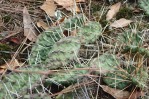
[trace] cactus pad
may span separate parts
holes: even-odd
[[[87,23],[85,25],[79,29],[77,35],[78,33],[79,38],[80,36],[81,38],[82,43],[92,43],[96,41],[94,40],[97,40],[99,36],[100,36],[102,32],[100,31],[102,31],[102,27],[101,26],[98,22],[91,21]]]
[[[77,55],[79,51],[81,44],[86,42],[87,43],[91,43],[95,41],[101,34],[101,27],[99,23],[95,22],[86,22],[85,20],[85,16],[83,15],[77,15],[73,17],[64,21],[63,23],[56,27],[54,27],[50,29],[39,35],[39,36],[35,44],[32,49],[31,54],[29,58],[29,64],[31,65],[26,68],[20,68],[20,70],[24,70],[28,72],[24,73],[13,73],[6,75],[5,76],[1,82],[0,96],[6,98],[25,97],[23,96],[31,93],[27,89],[31,88],[35,83],[40,80],[42,75],[41,75],[36,72],[41,71],[45,71],[48,69],[63,69],[67,67],[65,66],[69,66],[68,63],[70,63],[75,59],[77,59]],[[86,70],[75,71],[77,70],[73,71],[69,71],[65,73],[61,73],[55,74],[48,76],[50,77],[49,79],[53,80],[59,83],[68,82],[75,82],[76,79],[78,79],[80,74],[84,74],[88,71]],[[66,37],[62,34],[65,30],[69,32],[70,31],[77,30],[79,35],[75,36],[70,36]],[[81,67],[76,65],[71,67],[71,69],[77,68]],[[32,73],[30,72],[35,72],[38,74]],[[83,37],[83,41],[82,43],[82,39]],[[63,79],[60,78],[63,77]]]
[[[81,14],[79,15],[77,15],[64,21],[63,23],[56,27],[52,27],[52,28],[44,32],[40,35],[39,36],[34,46],[33,46],[29,60],[30,65],[34,65],[44,63],[44,61],[48,58],[48,54],[51,50],[51,49],[55,43],[56,42],[60,40],[60,39],[64,37],[63,32],[66,31],[71,31],[77,28],[77,27],[81,27],[84,24],[85,20],[85,16]]]
[[[65,37],[67,38],[63,38],[55,44],[54,43],[52,50],[51,48],[51,52],[48,54],[48,58],[46,59],[47,67],[50,69],[54,69],[63,68],[65,66],[72,60],[76,57],[77,59],[77,55],[81,45],[80,42],[80,40],[76,37]]]
[[[139,3],[140,7],[143,8],[143,9],[146,13],[147,14],[149,15],[149,0],[140,0]]]
[[[120,69],[115,70],[117,71],[107,73],[105,77],[106,78],[103,78],[104,81],[108,86],[119,89],[123,89],[131,85],[136,86],[140,88],[144,88],[147,87],[147,81],[148,75],[146,71],[142,67],[138,69],[137,71],[135,67],[130,65],[128,68]]]

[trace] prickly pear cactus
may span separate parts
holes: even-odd
[[[89,22],[89,23],[84,21],[84,15],[80,15],[67,20],[62,24],[59,25],[62,27],[55,27],[47,31],[40,35],[38,39],[32,49],[31,55],[29,59],[30,66],[29,66],[25,68],[22,68],[19,70],[26,71],[26,73],[13,73],[4,76],[2,81],[1,82],[0,97],[9,99],[10,98],[17,98],[22,97],[23,99],[24,95],[27,95],[32,93],[31,89],[30,89],[35,83],[41,79],[42,75],[38,74],[39,71],[45,71],[49,69],[63,69],[67,67],[69,65],[66,65],[75,59],[76,59],[82,42],[80,38],[84,38],[83,44],[85,42],[89,43],[94,41],[97,39],[93,37],[97,37],[101,35],[101,27],[99,23],[93,22]],[[83,74],[84,74],[88,71],[84,70],[80,70],[82,71],[71,71],[67,73],[62,73],[56,74],[49,76],[51,80],[55,80],[56,82],[61,83],[68,81],[69,82],[75,82],[75,80],[79,77],[76,75]],[[71,31],[75,29],[79,31],[79,36],[71,37],[73,36],[64,37],[62,33],[63,33],[64,30]],[[72,67],[71,68],[71,69],[75,68],[79,68],[81,67],[76,65]],[[63,75],[63,79],[60,79],[61,75]],[[86,38],[91,35],[91,38]],[[94,28],[94,32],[90,32],[93,30]],[[85,22],[87,24],[84,26]],[[88,35],[86,37],[85,33],[86,34]],[[87,30],[82,30],[85,29]],[[39,64],[42,63],[44,64]]]
[[[120,35],[119,34],[117,41],[118,39],[118,44],[125,44],[124,48],[123,46],[123,51],[121,52],[126,53],[131,51],[131,53],[138,53],[148,58],[149,56],[149,51],[143,47],[143,44],[146,38],[145,37],[144,35],[143,37],[141,33],[137,33],[127,32],[125,33],[124,33]]]
[[[139,0],[139,4],[140,6],[146,13],[147,14],[149,15],[149,1],[147,0]]]
[[[85,25],[79,29],[77,34],[80,38],[81,36],[81,42],[84,43],[91,43],[95,42],[95,39],[96,41],[101,34],[102,33],[102,29],[101,25],[97,22],[91,21],[87,23]]]
[[[59,41],[54,44],[53,47],[50,52],[46,61],[48,64],[43,66],[40,65],[27,67],[26,69],[22,69],[20,70],[33,71],[45,71],[49,69],[57,69],[66,66],[72,59],[76,57],[79,50],[81,44],[80,43],[79,39],[75,37],[67,37],[63,38]],[[0,95],[1,96],[6,94],[3,93],[10,94],[10,96],[8,95],[9,98],[14,96],[17,97],[27,94],[27,88],[28,88],[38,81],[41,77],[41,75],[39,74],[21,73],[20,74],[14,73],[10,74],[12,75],[6,75],[6,76],[3,80],[3,84],[5,84],[1,86],[5,86],[0,91],[1,92]],[[58,76],[53,76],[53,79],[57,78],[60,79]],[[65,78],[65,79],[68,77],[62,77]],[[76,74],[74,73],[73,73],[74,75]],[[66,76],[65,74],[64,76]],[[17,78],[17,82],[16,80]],[[8,89],[10,90],[7,90]]]
[[[64,68],[64,66],[66,66],[69,62],[75,58],[76,59],[81,45],[80,41],[78,37],[65,37],[67,38],[63,38],[54,45],[53,44],[53,48],[52,48],[50,53],[48,54],[48,58],[46,60],[47,65],[46,66],[47,68],[52,69]]]
[[[31,93],[29,91],[31,90],[29,90],[33,85],[34,84],[41,79],[42,75],[38,74],[24,73],[12,73],[5,75],[3,79],[0,84],[0,96],[1,98],[10,99],[20,98],[27,94]],[[20,69],[22,70],[33,71],[31,70],[37,71],[41,71],[45,69],[41,68],[41,66],[39,67],[35,67],[37,68],[31,67],[29,67],[25,69]]]
[[[118,67],[120,64],[120,62],[116,56],[111,54],[105,54],[107,53],[104,54],[100,56],[98,57],[100,58],[96,58],[91,61],[90,65],[93,67],[99,68],[101,71],[100,72],[101,74],[105,74],[106,72],[115,71]]]
[[[99,68],[100,72],[96,72],[97,74],[101,74],[104,75],[103,80],[107,85],[113,88],[122,89],[123,89],[131,85],[136,86],[143,89],[143,88],[147,87],[147,83],[148,75],[146,70],[142,67],[137,70],[135,66],[131,66],[131,65],[126,68],[126,67],[124,68],[120,67],[120,59],[119,59],[114,55],[110,54],[106,54],[106,53],[102,55],[97,58],[93,59],[90,64],[91,67],[94,67]]]
[[[139,68],[138,72],[134,66],[129,66],[128,68],[122,69],[121,70],[117,69],[116,71],[107,73],[105,77],[103,79],[106,84],[111,87],[119,89],[123,89],[131,85],[136,86],[143,89],[146,87],[147,87],[147,81],[148,75],[146,71],[142,68],[143,67]]]
[[[125,72],[117,70],[118,71],[112,72],[110,72],[106,74],[106,75],[103,79],[104,82],[109,86],[113,88],[119,89],[123,89],[127,87],[131,84],[131,81],[128,80],[128,75],[125,74]]]
[[[142,37],[140,33],[134,33],[131,31],[128,31],[124,32],[124,33],[119,35],[117,40],[119,44],[124,44],[128,46],[141,46],[143,43]]]
[[[138,87],[143,89],[148,87],[147,84],[149,75],[148,74],[147,69],[146,69],[142,67],[140,68],[139,68],[138,72],[136,69],[136,73],[132,76],[131,74],[131,79],[132,83]]]
[[[146,57],[147,58],[149,58],[149,50],[142,47],[132,46],[126,46],[123,52],[124,53],[132,51],[130,52],[133,53],[138,53]]]
[[[64,37],[63,32],[66,31],[71,31],[77,28],[78,27],[80,27],[84,25],[85,20],[85,16],[83,14],[77,15],[71,18],[64,21],[65,22],[56,27],[52,27],[52,28],[46,31],[40,35],[39,35],[38,39],[32,49],[31,54],[29,59],[29,63],[30,65],[34,65],[44,63],[44,61],[48,58],[48,54],[51,50],[51,49],[55,43],[56,42],[60,40],[60,39]]]
[[[77,79],[80,79],[84,76],[80,76],[87,73],[89,71],[87,70],[75,70],[75,68],[79,68],[88,67],[87,65],[81,64],[74,64],[73,68],[74,66],[74,68],[67,69],[63,70],[66,72],[62,73],[58,73],[51,76],[51,78],[49,78],[50,83],[51,82],[55,82],[60,85],[63,84],[68,84],[66,85],[70,84],[73,84],[77,82]]]

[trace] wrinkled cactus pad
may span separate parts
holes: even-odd
[[[94,67],[99,68],[101,74],[104,74],[111,71],[115,71],[118,67],[120,65],[120,61],[119,60],[116,56],[111,54],[106,54],[106,53],[102,55],[97,58],[93,59],[90,64],[93,68]]]
[[[128,68],[120,69],[115,70],[114,72],[110,72],[106,74],[106,75],[103,79],[105,83],[109,86],[113,88],[122,89],[123,89],[131,85],[134,86],[136,86],[140,88],[144,88],[147,87],[147,83],[148,75],[144,68],[142,67],[138,69],[140,70],[136,70],[136,68],[135,67],[130,65]]]
[[[64,37],[64,36],[63,32],[66,31],[71,31],[77,28],[82,26],[84,24],[85,20],[85,16],[82,14],[78,15],[77,15],[68,19],[67,19],[61,24],[58,26],[50,28],[52,29],[47,30],[38,36],[38,38],[34,46],[33,46],[29,60],[30,65],[34,65],[44,63],[44,61],[48,58],[48,54],[51,50],[51,49],[56,42],[60,40],[60,39]]]
[[[31,93],[26,90],[34,85],[32,84],[36,84],[34,83],[40,80],[38,79],[41,79],[42,75],[38,74],[24,73],[15,73],[11,72],[13,73],[8,74],[3,77],[3,79],[0,84],[0,97],[2,98],[9,99],[13,98],[11,99],[16,99],[16,97],[18,98],[29,93]],[[20,69],[22,70],[33,71],[33,70],[36,71],[41,71],[44,69],[40,67],[27,67],[29,68]]]
[[[134,46],[138,46],[142,45],[143,42],[142,37],[140,33],[134,33],[131,31],[125,31],[124,33],[119,35],[118,38],[118,43],[120,44],[124,44],[130,46],[128,45]]]
[[[97,22],[91,21],[87,23],[85,25],[79,29],[77,34],[80,38],[81,37],[82,44],[83,43],[92,43],[96,41],[101,34],[102,32],[102,28],[100,24]]]
[[[103,79],[104,82],[109,86],[113,88],[119,89],[123,89],[127,87],[131,84],[131,81],[127,80],[130,79],[128,77],[124,72],[120,71],[117,70],[117,71],[110,73],[112,72],[107,73],[105,77]]]
[[[148,16],[149,14],[149,1],[147,0],[139,0],[139,4],[141,8],[145,11]]]
[[[55,69],[62,68],[68,64],[69,62],[75,58],[77,58],[77,55],[79,51],[81,44],[80,45],[80,40],[76,37],[67,37],[63,38],[55,44],[54,43],[52,50],[51,48],[51,52],[48,54],[48,58],[46,59],[47,67],[50,69]]]
[[[12,72],[11,74],[6,75],[3,78],[2,83],[1,81],[0,97],[4,97],[8,99],[17,97],[18,98],[30,94],[30,90],[29,92],[28,89],[38,82],[37,81],[41,80],[42,75],[38,73],[41,71],[46,71],[50,69],[57,69],[67,71],[64,73],[59,72],[61,73],[52,74],[48,76],[51,81],[54,81],[58,83],[64,83],[66,82],[71,83],[75,83],[81,74],[84,74],[88,72],[87,70],[72,70],[76,68],[86,67],[86,65],[81,65],[79,62],[79,65],[72,65],[72,67],[69,67],[69,65],[78,60],[77,56],[82,43],[91,43],[95,41],[101,34],[102,29],[100,24],[98,22],[88,21],[87,23],[85,16],[81,14],[73,17],[64,21],[63,23],[59,24],[59,26],[53,27],[39,35],[36,42],[33,46],[31,52],[31,54],[29,58],[29,64],[31,65],[25,68],[19,68],[20,71],[27,71],[23,73],[16,73]],[[78,31],[76,36],[68,36],[66,37],[62,32],[66,31],[70,32],[74,30]]]

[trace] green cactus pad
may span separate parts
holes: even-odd
[[[33,46],[29,60],[29,64],[32,65],[34,65],[44,63],[44,61],[48,58],[48,54],[51,50],[51,49],[55,43],[56,42],[60,40],[60,39],[64,37],[63,33],[65,30],[70,31],[71,31],[77,28],[82,26],[83,25],[84,25],[85,20],[85,16],[82,14],[78,15],[77,15],[64,21],[63,23],[56,27],[52,27],[51,29],[47,30],[40,35],[39,35],[37,40],[34,46]]]
[[[125,44],[125,47],[124,45],[122,53],[126,53],[129,52],[134,53],[138,53],[142,55],[143,56],[147,57],[148,59],[149,55],[149,51],[145,48],[143,46],[144,40],[146,39],[145,36],[144,36],[140,33],[135,33],[137,34],[130,32],[126,32],[124,33],[119,35],[118,38],[118,42],[116,43],[121,44]]]
[[[41,78],[41,75],[36,72],[41,71],[45,71],[49,69],[66,69],[66,65],[67,67],[69,62],[70,63],[75,59],[77,59],[77,57],[81,44],[82,43],[91,43],[95,41],[101,34],[101,27],[99,23],[95,22],[86,22],[85,20],[85,16],[83,15],[77,15],[73,17],[64,21],[60,26],[51,28],[40,35],[39,36],[35,44],[32,49],[31,54],[29,58],[29,62],[30,66],[26,68],[20,68],[20,70],[24,71],[25,69],[26,73],[12,73],[7,75],[6,74],[1,83],[0,96],[4,98],[4,97],[8,99],[18,97],[16,98],[23,97],[25,96],[23,95],[27,95],[31,92],[26,90],[28,89]],[[68,83],[75,82],[79,77],[79,75],[84,74],[88,71],[86,70],[75,71],[77,70],[73,71],[70,71],[65,73],[51,74],[49,79],[53,80],[59,83],[61,83],[70,82]],[[67,31],[71,31],[75,30],[79,31],[78,35],[74,37],[72,36],[65,37],[62,32],[66,30]],[[71,68],[71,69],[78,68],[80,68],[80,66],[76,66],[72,67]],[[83,40],[85,41],[81,42],[81,38],[85,39]],[[86,24],[85,26],[83,25]]]
[[[82,78],[85,73],[86,75],[88,71],[86,70],[75,70],[73,71],[69,70],[65,70],[68,72],[64,73],[59,73],[55,75],[54,75],[48,80],[53,81],[60,84],[60,85],[63,84],[73,84],[77,82],[77,79],[81,78],[81,76]]]
[[[107,72],[113,71],[118,68],[116,67],[120,65],[120,61],[117,59],[115,55],[109,54],[104,54],[102,55],[98,58],[93,59],[90,64],[92,67],[100,68],[98,69],[102,71],[99,72],[105,74]]]
[[[84,43],[91,43],[95,42],[95,39],[96,41],[101,34],[102,33],[102,29],[101,25],[97,22],[91,21],[87,23],[85,25],[79,29],[77,34],[80,38],[81,36],[81,42]]]
[[[39,79],[43,76],[39,74],[23,73],[13,73],[13,72],[9,74],[4,77],[0,84],[0,97],[2,98],[9,99],[13,98],[11,99],[15,99],[15,97],[20,98],[18,97],[23,97],[21,96],[28,94],[26,93],[31,93],[26,90],[33,86],[34,83],[35,85],[35,82],[39,81]],[[41,65],[40,67],[36,67],[36,69],[33,65],[33,67],[30,67],[22,69],[20,70],[34,71],[32,70],[37,71],[41,71],[45,69],[41,68]]]
[[[147,84],[149,75],[148,75],[147,71],[148,70],[142,67],[140,68],[138,69],[140,70],[136,71],[136,72],[131,78],[132,83],[138,87],[143,89],[148,87]]]
[[[118,39],[118,44],[124,44],[130,46],[128,45],[135,46],[139,46],[143,44],[143,41],[140,33],[134,33],[130,31],[128,31],[124,32],[124,33],[119,35],[117,41]]]
[[[148,75],[146,71],[145,72],[144,68],[140,67],[142,68],[139,68],[139,70],[136,70],[136,67],[132,66],[127,67],[129,68],[120,69],[122,70],[117,69],[116,71],[107,73],[105,77],[103,79],[105,83],[109,86],[113,88],[122,89],[123,89],[131,85],[136,86],[143,89],[143,88],[147,87],[147,83]]]
[[[127,75],[126,77],[126,74],[124,72],[118,71],[114,71],[116,72],[110,73],[110,72],[106,74],[106,75],[103,79],[104,82],[109,86],[113,88],[119,89],[123,89],[127,87],[131,84],[131,81],[127,80],[129,79]]]
[[[75,58],[77,58],[77,55],[81,45],[80,42],[79,38],[77,37],[65,37],[67,38],[63,38],[54,45],[53,44],[53,48],[52,48],[50,53],[48,54],[48,58],[46,59],[47,67],[50,69],[55,69],[62,68],[68,64],[69,62]]]
[[[141,8],[145,11],[148,16],[149,14],[149,0],[139,0],[139,4]]]

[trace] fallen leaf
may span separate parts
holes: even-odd
[[[128,20],[124,18],[120,18],[122,19],[117,20],[111,24],[110,25],[111,27],[120,28],[127,26],[132,22],[134,22],[132,20]]]
[[[5,69],[1,68],[0,69],[0,74],[3,74],[5,71]]]
[[[16,59],[12,59],[12,60],[7,62],[4,64],[0,66],[0,74],[1,74],[7,69],[14,69],[19,66],[19,67],[23,66],[24,63],[17,62],[19,61]]]
[[[46,0],[42,6],[40,8],[45,11],[47,15],[51,16],[55,16],[55,11],[57,7],[54,3],[54,1],[52,0]]]
[[[3,22],[1,14],[0,17],[0,26],[3,26]]]
[[[66,17],[62,17],[62,18],[53,23],[52,27],[53,26],[56,26],[62,23],[63,22],[65,22],[63,21],[67,18]]]
[[[71,30],[71,36],[77,36],[77,30],[73,30],[72,32]]]
[[[140,13],[141,11],[141,9],[140,8],[137,8],[133,9],[133,12],[136,13]]]
[[[63,6],[63,8],[64,8],[69,11],[73,11],[80,12],[80,10],[76,4],[77,3],[73,0],[54,0],[57,4]]]
[[[81,11],[78,6],[74,6],[76,12],[80,12]],[[72,9],[71,7],[70,9]]]
[[[130,95],[130,92],[126,91],[124,91],[117,89],[111,88],[107,86],[103,85],[100,85],[101,88],[106,92],[113,96],[114,98],[119,99],[128,99]]]
[[[20,44],[20,40],[17,38],[13,37],[9,39],[11,40],[10,41],[16,44]]]
[[[118,13],[121,6],[121,2],[119,2],[111,6],[109,11],[108,12],[106,16],[106,20],[110,20]]]
[[[54,0],[57,4],[63,6],[65,8],[75,5],[73,4],[75,3],[74,0]]]
[[[45,30],[49,29],[49,26],[43,21],[41,20],[37,22],[37,26],[44,29]]]
[[[136,99],[141,96],[144,96],[144,92],[135,90],[135,91],[131,93],[131,92],[121,90],[112,88],[105,85],[100,85],[100,86],[103,90],[104,91],[111,95],[116,99]]]
[[[81,2],[85,2],[85,0],[74,0],[78,3]]]
[[[26,7],[24,7],[23,12],[23,17],[24,31],[24,36],[26,36],[28,40],[29,39],[31,41],[35,42],[37,37],[36,35],[36,31],[33,25],[32,26],[32,21],[30,16]]]
[[[144,92],[135,90],[133,93],[132,91],[132,93],[129,97],[129,99],[137,99],[141,96],[142,97],[146,94]]]

